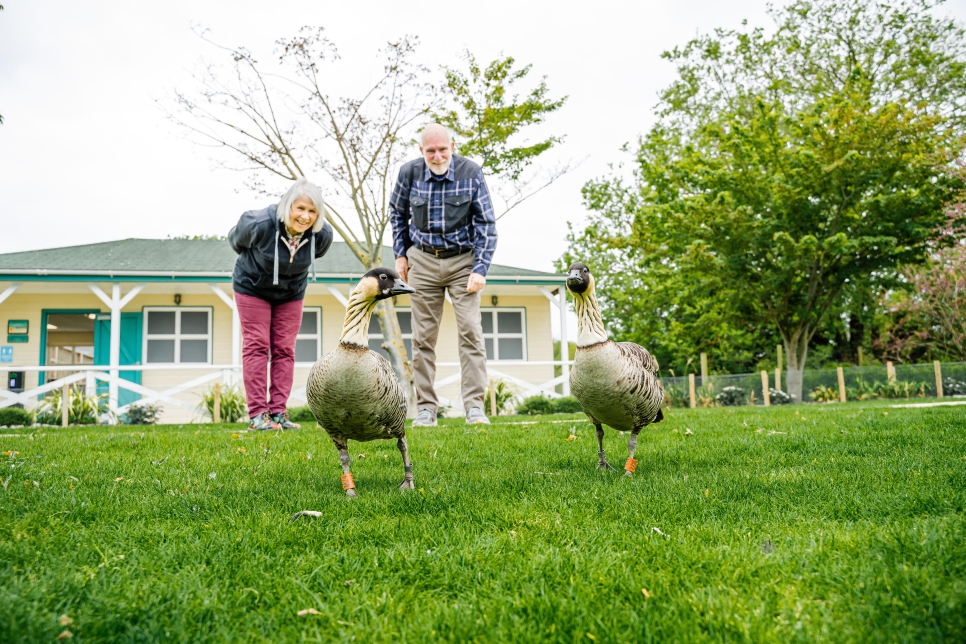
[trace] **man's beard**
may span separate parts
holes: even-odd
[[[444,175],[447,173],[451,163],[451,161],[449,161],[442,165],[427,164],[429,167],[432,174],[439,176]]]

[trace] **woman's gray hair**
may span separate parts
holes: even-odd
[[[324,208],[324,202],[320,188],[303,177],[299,177],[291,187],[281,198],[277,208],[277,216],[286,226],[290,226],[290,220],[292,205],[298,198],[305,196],[312,201],[318,212],[318,216],[312,228],[313,234],[321,231],[325,223]]]

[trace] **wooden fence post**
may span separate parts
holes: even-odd
[[[887,378],[890,383],[894,383],[896,380],[896,374],[894,365],[892,361],[887,361],[886,364],[887,374]]]
[[[491,416],[495,417],[497,414],[496,396],[495,391],[494,381],[490,378],[489,385],[489,390],[490,408]]]
[[[845,385],[844,372],[842,367],[837,367],[837,372],[839,391],[839,402],[846,402],[847,400],[846,389]]]
[[[943,398],[944,396],[941,369],[941,364],[939,360],[934,361],[934,367],[936,384],[937,398]]]
[[[696,408],[696,398],[695,375],[691,372],[688,377],[689,377],[690,408]]]
[[[863,366],[863,351],[861,346],[859,346],[857,350],[857,358],[858,366]]]
[[[700,362],[702,382],[702,386],[707,386],[708,368],[708,362],[706,353],[702,352],[700,355]]]
[[[62,427],[68,427],[69,423],[69,385],[65,383],[62,387]]]
[[[221,382],[215,384],[214,388],[213,415],[213,422],[218,425],[221,421],[220,399],[221,389]]]
[[[775,375],[775,383],[776,381],[775,390],[782,390],[781,380],[782,362],[782,345],[777,345],[777,365]]]
[[[765,406],[770,406],[770,394],[768,384],[768,374],[767,370],[761,370],[761,376],[763,392],[763,400]]]

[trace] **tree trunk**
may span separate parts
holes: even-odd
[[[414,418],[416,414],[416,397],[412,364],[407,353],[394,305],[391,299],[380,301],[375,310],[383,336],[383,347],[389,353],[391,363],[403,386],[407,404],[407,417]]]
[[[785,347],[787,365],[786,378],[786,391],[792,398],[794,402],[799,403],[803,402],[803,371],[807,354],[809,341],[812,334],[808,328],[800,328],[789,338],[783,338],[783,343]]]

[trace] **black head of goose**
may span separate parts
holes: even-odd
[[[594,278],[587,266],[581,263],[573,263],[569,268],[566,285],[573,296],[578,325],[577,347],[573,366],[570,372],[571,392],[579,402],[596,428],[598,443],[599,469],[613,469],[606,460],[603,445],[603,424],[618,430],[631,432],[629,443],[629,457],[625,465],[625,472],[629,477],[635,471],[637,462],[634,458],[638,435],[645,426],[663,420],[661,408],[664,398],[663,390],[656,375],[659,367],[654,357],[644,347],[628,342],[615,343],[608,338],[596,296]]]
[[[409,459],[404,428],[406,405],[403,389],[393,369],[385,358],[368,348],[368,329],[372,312],[380,300],[415,292],[392,269],[376,268],[366,273],[350,293],[340,344],[316,362],[309,373],[306,389],[308,404],[320,426],[326,430],[338,450],[343,471],[342,480],[343,488],[349,497],[356,496],[347,445],[348,440],[364,441],[395,438],[404,462],[405,476],[399,488],[413,489],[412,465]]]

